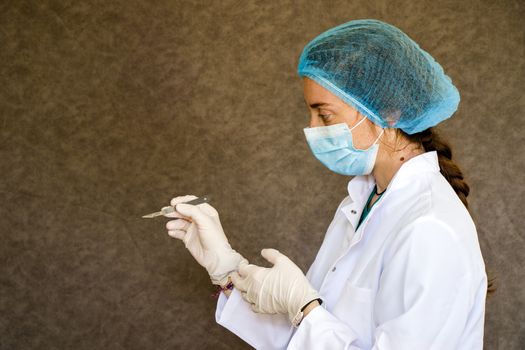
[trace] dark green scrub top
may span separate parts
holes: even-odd
[[[371,210],[374,205],[379,201],[384,193],[384,191],[380,194],[378,199],[372,204],[372,207],[368,208],[369,204],[371,201],[376,191],[377,187],[377,185],[375,185],[366,203],[364,208],[357,226],[355,231],[357,231],[357,230],[362,222],[366,218],[368,214]]]

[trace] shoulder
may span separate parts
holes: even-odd
[[[411,225],[419,227],[420,225],[429,224],[431,221],[438,224],[442,229],[446,229],[453,234],[459,235],[464,234],[476,234],[476,228],[471,216],[467,209],[456,194],[454,190],[441,173],[431,173],[429,172],[413,178],[407,185],[396,189],[396,192],[392,194],[389,205],[388,211],[391,216],[397,214],[398,220],[398,229],[402,229]]]
[[[428,276],[420,278],[448,278],[454,280],[458,280],[470,275],[473,271],[469,262],[467,251],[455,233],[447,223],[432,216],[424,215],[414,220],[395,233],[385,249],[383,259],[385,267],[394,268],[402,268],[413,280],[415,275]]]
[[[448,221],[431,213],[415,218],[392,234],[385,248],[384,255],[385,264],[396,261],[409,266],[413,265],[422,271],[432,271],[459,276],[468,276],[474,280],[482,279],[485,275],[485,266],[475,231],[458,231],[458,225],[453,225]]]
[[[486,272],[479,244],[476,227],[468,211],[441,173],[429,174],[414,180],[410,189],[406,188],[410,194],[410,198],[406,198],[404,203],[405,211],[401,211],[399,218],[389,237],[385,254],[386,259],[397,254],[402,250],[423,252],[427,257],[441,261],[447,261],[451,267],[456,264],[466,272],[482,276]],[[395,215],[395,210],[391,210],[389,215]]]

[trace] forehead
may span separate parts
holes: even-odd
[[[342,100],[325,88],[313,80],[304,76],[302,80],[303,84],[303,90],[306,104],[323,103],[327,103],[337,105],[345,104]]]

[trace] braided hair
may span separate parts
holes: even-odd
[[[420,145],[424,148],[425,152],[436,151],[438,156],[440,171],[452,187],[468,211],[468,204],[467,199],[470,189],[467,183],[465,182],[463,174],[459,167],[452,159],[452,151],[450,145],[440,137],[440,135],[431,127],[420,132],[412,134],[408,134],[400,129],[397,129],[404,137],[410,141]],[[496,287],[494,281],[496,277],[488,278],[487,296],[492,296],[496,290]]]

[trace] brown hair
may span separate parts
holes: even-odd
[[[424,148],[425,152],[433,151],[437,151],[440,169],[440,171],[452,187],[460,199],[468,210],[468,204],[467,199],[470,189],[464,179],[463,174],[456,163],[452,159],[452,151],[450,145],[439,136],[436,131],[430,128],[414,134],[408,134],[400,129],[395,129],[403,136],[410,141],[420,145]],[[496,287],[494,281],[496,277],[488,278],[487,296],[492,296],[496,290]]]

